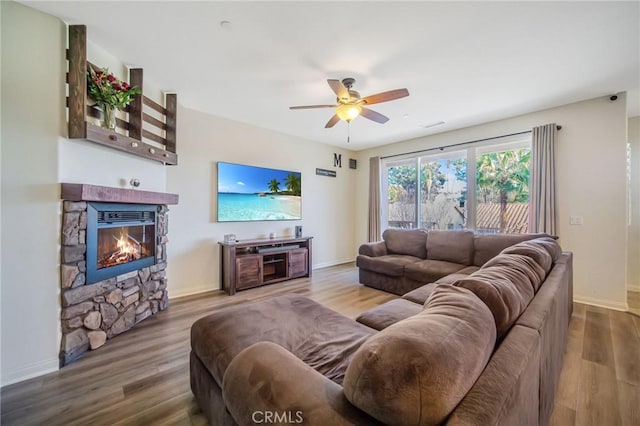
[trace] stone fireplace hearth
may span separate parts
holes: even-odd
[[[89,349],[96,349],[104,345],[107,340],[134,327],[139,322],[167,308],[168,302],[166,268],[167,220],[168,204],[177,204],[178,195],[77,184],[62,184],[63,211],[61,241],[61,322],[62,338],[59,358],[61,367],[76,359]],[[87,253],[93,250],[86,245],[93,240],[87,236],[89,211],[95,202],[120,203],[113,206],[134,205],[144,205],[144,210],[155,212],[155,254],[149,265],[89,284],[87,280]]]

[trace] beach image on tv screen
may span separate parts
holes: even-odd
[[[219,222],[242,221],[296,220],[301,218],[301,172],[295,172],[222,162],[218,162],[218,188],[217,209]]]

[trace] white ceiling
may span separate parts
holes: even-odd
[[[179,103],[189,108],[308,139],[356,150],[459,128],[622,91],[629,91],[629,116],[640,115],[640,2],[243,2],[167,2],[163,1],[95,2],[22,1],[29,6],[53,14],[69,24],[87,24],[88,38],[127,64],[144,68],[145,79],[161,89],[178,92]],[[364,96],[406,86],[410,97],[370,107],[391,118],[384,126],[360,117],[350,123],[351,142],[347,144],[347,124],[342,121],[330,130],[323,127],[334,112],[330,109],[291,111],[289,105],[332,104],[336,100],[325,79],[338,79],[355,77],[355,88]],[[446,124],[427,129],[425,125],[443,120]],[[220,21],[231,21],[230,28],[221,26]]]

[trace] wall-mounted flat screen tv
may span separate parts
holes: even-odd
[[[301,173],[297,172],[258,167],[231,163],[218,162],[218,185],[217,208],[219,222],[256,221],[299,220],[302,216],[301,193]]]

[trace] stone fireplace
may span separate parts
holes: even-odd
[[[168,304],[166,272],[167,214],[169,204],[177,204],[178,195],[77,184],[62,184],[63,209],[61,243],[61,322],[62,338],[59,358],[61,367],[76,359],[89,349],[96,349],[104,345],[107,340],[133,327],[141,321],[166,308]]]

